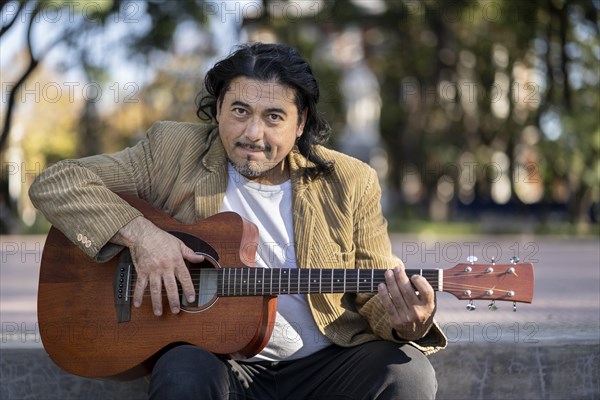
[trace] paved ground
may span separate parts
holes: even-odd
[[[466,260],[467,256],[474,255],[483,263],[494,257],[500,264],[514,255],[535,265],[535,291],[533,304],[519,305],[516,313],[512,312],[512,303],[499,303],[499,310],[492,312],[487,309],[487,302],[479,301],[477,311],[466,311],[466,301],[460,301],[446,293],[439,293],[437,319],[450,342],[449,348],[430,357],[438,375],[438,399],[565,399],[570,398],[595,399],[600,397],[599,369],[600,361],[600,247],[598,239],[577,239],[523,236],[438,238],[401,235],[392,235],[394,251],[404,259],[408,268],[448,268]],[[68,398],[79,399],[101,399],[108,398],[143,399],[147,381],[134,381],[126,384],[78,378],[63,372],[50,361],[42,349],[36,321],[36,298],[39,264],[44,243],[44,236],[0,236],[0,319],[2,330],[0,344],[1,384],[0,397],[10,399]]]

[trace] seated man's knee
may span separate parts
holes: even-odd
[[[224,384],[227,380],[227,369],[223,362],[211,353],[194,346],[184,345],[171,349],[161,356],[155,365],[152,374],[149,392],[150,398],[163,399],[212,398],[209,396],[222,393]]]
[[[407,345],[405,351],[409,357],[410,361],[406,363],[391,364],[387,366],[386,371],[385,382],[381,389],[381,394],[376,399],[434,399],[437,391],[437,381],[435,371],[427,358],[418,350]]]

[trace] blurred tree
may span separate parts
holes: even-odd
[[[177,51],[177,40],[189,40],[207,21],[203,0],[179,2],[108,0],[84,2],[37,0],[0,1],[2,26],[0,32],[4,57],[8,39],[13,46],[21,41],[26,57],[16,55],[2,74],[3,105],[0,145],[3,168],[0,175],[1,206],[5,215],[6,208],[18,209],[20,217],[29,225],[32,219],[23,217],[23,209],[31,207],[26,197],[9,189],[11,177],[13,188],[24,184],[22,189],[25,194],[29,184],[13,173],[18,169],[28,168],[32,165],[38,170],[48,163],[64,157],[79,157],[101,152],[108,148],[115,149],[115,143],[130,144],[130,140],[123,140],[123,129],[105,130],[107,126],[115,126],[112,113],[123,115],[118,103],[122,101],[148,118],[136,118],[137,122],[146,122],[151,117],[155,119],[162,115],[149,113],[143,107],[135,107],[144,82],[139,80],[124,83],[115,82],[107,88],[115,71],[110,62],[118,54],[122,54],[124,66],[134,59],[151,69],[157,68],[157,59],[164,61]],[[32,115],[40,115],[47,111],[56,112],[60,109],[63,115],[73,115],[63,110],[65,97],[71,105],[70,112],[77,109],[80,113],[72,129],[64,131],[73,134],[71,141],[78,144],[75,149],[62,148],[62,153],[57,155],[52,151],[58,146],[47,146],[45,151],[32,153],[39,157],[34,162],[24,163],[30,157],[20,155],[35,135],[30,132],[36,120],[27,117],[20,123],[11,149],[8,135],[16,129],[13,120],[18,108]],[[53,67],[63,74],[73,71],[85,82],[75,82],[65,77],[48,82],[35,81],[35,73],[41,64],[51,54],[63,54],[57,63],[55,58]],[[186,58],[197,60],[212,52],[211,48],[201,43],[191,50],[188,42]],[[50,135],[54,133],[51,118],[44,121],[48,124],[39,133]],[[196,32],[188,26],[187,35],[181,36],[179,29],[186,23],[191,23]],[[127,136],[140,133],[138,128],[127,132]],[[48,98],[48,92],[53,95],[57,92],[56,98]],[[113,105],[108,105],[110,97],[114,97]],[[182,66],[172,65],[174,71]],[[81,100],[84,107],[76,107]],[[171,104],[174,110],[178,108],[176,104]],[[193,50],[200,50],[192,57]],[[189,80],[185,88],[190,89]],[[48,143],[44,140],[37,143]]]
[[[236,2],[234,7],[223,2],[189,1],[102,1],[102,7],[86,7],[86,2],[24,1],[0,2],[2,13],[1,39],[24,23],[27,60],[8,89],[0,147],[5,145],[18,92],[50,50],[62,45],[68,53],[62,66],[65,70],[80,69],[88,83],[108,84],[113,74],[123,73],[110,67],[107,54],[115,51],[145,67],[148,75],[110,91],[128,104],[114,104],[107,108],[89,96],[76,124],[80,155],[122,147],[158,118],[193,120],[193,106],[190,102],[201,83],[204,61],[223,50],[213,48],[215,34],[228,18],[244,20],[236,32],[255,40],[284,42],[296,47],[310,59],[322,87],[322,109],[336,132],[343,131],[345,121],[342,98],[339,90],[340,66],[335,43],[347,28],[358,29],[362,36],[364,59],[379,80],[382,101],[381,132],[388,151],[390,187],[404,216],[442,220],[509,211],[522,221],[524,214],[535,212],[540,218],[550,220],[567,212],[570,222],[596,221],[594,204],[600,204],[600,165],[599,90],[600,75],[599,2],[583,0],[549,0],[545,2],[459,0],[451,2],[438,1],[368,0],[293,2],[266,0],[252,3]],[[79,17],[53,24],[54,35],[42,43],[35,43],[34,28],[42,15],[61,6]],[[93,38],[121,30],[127,33],[98,46]]]
[[[383,104],[381,126],[383,136],[390,150],[391,180],[408,215],[419,215],[445,220],[460,210],[473,209],[480,215],[482,211],[513,211],[517,216],[534,210],[543,219],[551,218],[553,211],[568,208],[571,222],[589,220],[589,211],[600,201],[598,156],[600,137],[598,113],[600,101],[598,92],[600,51],[598,28],[599,2],[551,0],[547,2],[493,1],[476,2],[468,1],[390,1],[371,2],[369,8],[361,1],[335,2],[329,12],[336,16],[333,31],[340,31],[345,26],[360,26],[364,32],[368,61],[381,80]],[[381,12],[374,11],[373,3],[379,3]]]
[[[91,84],[106,81],[108,66],[104,57],[93,47],[94,39],[121,23],[132,28],[139,25],[146,25],[147,29],[131,29],[125,43],[109,43],[114,46],[126,46],[129,57],[136,57],[145,62],[160,53],[173,53],[175,45],[174,41],[177,30],[183,23],[190,22],[199,27],[207,23],[205,2],[201,0],[176,2],[152,1],[105,0],[97,2],[82,2],[35,0],[8,1],[2,0],[0,4],[3,25],[0,31],[0,37],[26,25],[26,29],[22,32],[29,59],[20,72],[12,71],[16,75],[14,84],[8,85],[7,104],[0,139],[0,149],[4,148],[10,132],[16,97],[23,85],[50,51],[60,46],[72,56],[61,64],[62,69],[80,68]],[[82,125],[80,143],[83,154],[99,151],[98,145],[91,144],[96,140],[93,126],[93,115],[97,113],[94,96],[87,96],[88,104],[82,116]],[[35,42],[34,27],[45,24],[50,24],[54,37],[39,50],[40,44]]]
[[[86,7],[86,16],[69,14],[75,18],[59,18],[64,22],[56,26],[55,37],[49,43],[45,43],[42,50],[34,49],[40,45],[34,42],[34,28],[39,22],[44,20],[48,21],[55,16],[64,13],[81,12],[81,7],[85,7],[85,3],[73,2],[35,1],[28,0],[8,1],[2,0],[0,4],[0,11],[2,15],[2,27],[0,31],[0,39],[12,30],[16,30],[22,27],[21,23],[25,23],[26,27],[24,31],[26,47],[29,58],[23,70],[17,74],[17,80],[10,86],[7,96],[7,104],[0,139],[0,149],[4,148],[11,128],[16,98],[22,86],[50,51],[60,44],[67,44],[73,46],[76,42],[78,37],[87,31],[94,28],[97,23],[104,24],[109,16],[119,11],[122,2],[118,0],[94,3],[94,7]]]

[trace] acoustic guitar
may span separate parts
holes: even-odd
[[[254,268],[253,262],[258,241],[258,230],[254,225],[232,212],[221,213],[191,225],[184,225],[139,198],[123,197],[157,226],[175,235],[196,252],[205,254],[205,262],[188,265],[196,290],[196,303],[189,304],[182,298],[182,312],[175,314],[168,312],[157,318],[147,299],[139,309],[132,306],[132,293],[135,286],[136,273],[128,250],[123,250],[107,263],[95,263],[57,229],[51,228],[44,247],[40,270],[38,300],[38,317],[40,333],[45,350],[56,364],[68,372],[85,377],[132,379],[146,375],[162,352],[180,343],[190,343],[217,354],[250,357],[258,353],[267,343],[273,330],[278,295],[324,293],[373,293],[384,279],[385,270],[345,269],[276,269]],[[533,266],[528,263],[495,264],[489,265],[466,263],[447,269],[407,269],[407,275],[419,274],[425,277],[435,290],[448,292],[460,299],[522,302],[531,303],[533,295]]]

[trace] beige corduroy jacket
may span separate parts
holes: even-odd
[[[29,192],[32,201],[54,225],[91,257],[100,262],[107,260],[120,251],[121,247],[108,242],[120,228],[141,214],[113,193],[122,192],[141,197],[184,223],[191,223],[218,213],[226,191],[227,177],[226,155],[215,125],[171,122],[160,122],[153,125],[144,139],[134,146],[114,154],[94,156],[77,160],[66,160],[50,166],[37,177]],[[380,203],[380,188],[375,171],[362,162],[337,152],[321,147],[317,150],[326,159],[335,161],[335,172],[325,177],[309,179],[304,172],[312,165],[295,148],[288,157],[293,191],[293,218],[297,263],[300,268],[346,268],[389,269],[402,263],[392,253],[386,222],[382,215]],[[351,346],[377,339],[402,342],[393,332],[382,304],[376,295],[310,294],[308,299],[316,324],[331,341],[342,346]],[[428,354],[445,347],[447,341],[436,323],[425,337],[411,344]]]

